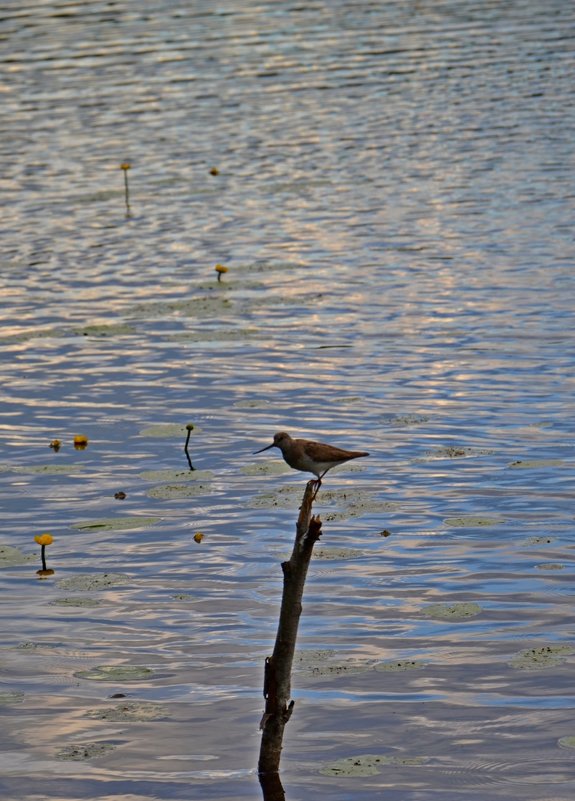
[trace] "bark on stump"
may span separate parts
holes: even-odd
[[[260,725],[262,735],[258,766],[260,781],[266,801],[283,801],[284,796],[278,774],[285,726],[293,712],[294,702],[291,698],[291,676],[305,581],[314,546],[321,535],[321,520],[311,514],[316,483],[313,479],[307,483],[296,527],[295,541],[290,559],[282,563],[283,579],[283,590],[279,622],[275,644],[272,655],[266,659],[264,681],[265,710]]]

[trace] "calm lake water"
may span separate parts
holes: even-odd
[[[281,774],[288,801],[501,801],[571,801],[575,792],[574,449],[575,332],[574,301],[575,7],[565,0],[460,0],[264,2],[7,1],[1,19],[1,459],[1,797],[7,801],[260,799],[256,770],[264,660],[273,647],[281,592],[281,561],[289,554],[306,475],[288,470],[275,450],[254,456],[279,429],[372,454],[328,475],[316,503],[325,528],[308,577],[293,690],[295,712],[286,730]],[[33,536],[51,532],[46,561],[53,574],[39,579],[40,549]],[[130,211],[126,215],[123,162],[129,162]],[[184,452],[187,423],[192,426],[190,472]],[[87,449],[74,450],[75,435],[89,437]],[[215,264],[229,268],[218,283]]]

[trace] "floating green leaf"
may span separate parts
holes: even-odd
[[[248,476],[269,475],[278,475],[286,473],[290,471],[290,469],[284,462],[274,461],[267,461],[263,463],[257,463],[244,465],[240,469],[241,473]]]
[[[183,438],[187,435],[188,431],[184,423],[171,423],[167,424],[160,424],[152,425],[139,431],[140,436],[162,439]],[[193,433],[197,433],[200,429],[194,426]]]
[[[86,679],[96,681],[123,682],[127,682],[138,681],[150,678],[153,674],[152,670],[145,667],[125,665],[103,665],[87,670],[79,671],[73,674],[78,678]]]
[[[563,465],[564,463],[562,459],[555,459],[552,458],[548,459],[541,459],[519,460],[513,462],[509,464],[509,467],[515,469],[543,469],[549,467],[558,467]]]
[[[0,568],[16,566],[24,564],[29,562],[35,560],[34,556],[25,554],[17,548],[10,545],[0,544]]]
[[[464,603],[444,604],[440,603],[432,604],[424,608],[422,612],[425,616],[445,620],[459,620],[476,616],[482,611],[481,607],[475,603]]]
[[[152,526],[162,521],[161,518],[153,517],[118,517],[98,520],[82,521],[72,524],[73,528],[83,531],[98,531],[121,530],[137,529]]]
[[[66,607],[89,608],[100,606],[103,603],[97,599],[80,597],[65,597],[52,600],[49,605]],[[83,586],[81,587],[76,587],[76,589],[87,589]],[[67,589],[74,589],[74,587],[67,586]],[[94,589],[98,589],[101,587],[91,587]],[[80,577],[84,579],[88,577]],[[112,586],[108,584],[107,586]]]
[[[147,481],[176,482],[206,480],[213,478],[213,472],[208,470],[193,470],[187,469],[170,469],[146,471],[140,474],[141,478]]]
[[[452,527],[487,527],[500,525],[505,522],[504,519],[479,516],[462,516],[460,517],[453,517],[447,518],[443,521],[445,525]]]
[[[493,449],[478,448],[467,446],[460,446],[453,445],[436,448],[427,452],[424,459],[420,461],[439,459],[451,459],[483,456],[493,454]]]
[[[90,742],[88,743],[78,743],[67,746],[56,753],[56,759],[66,761],[83,761],[98,758],[104,756],[117,747],[111,743],[99,742]]]
[[[191,483],[186,484],[162,485],[148,489],[146,493],[149,497],[165,500],[178,499],[183,499],[203,495],[210,491],[210,488],[202,484],[195,484]]]
[[[85,470],[82,464],[67,464],[57,463],[59,464],[37,465],[30,465],[8,466],[4,465],[0,470],[10,471],[16,473],[54,475],[62,475],[75,474]]]
[[[511,667],[521,670],[544,670],[558,665],[565,662],[567,656],[572,655],[575,651],[573,647],[565,645],[546,645],[523,650],[514,656],[510,662]]]
[[[526,539],[525,544],[528,545],[534,545],[551,544],[555,538],[544,535],[536,535]]]
[[[340,548],[335,547],[331,548],[318,548],[314,550],[314,558],[320,560],[328,561],[335,560],[356,559],[365,556],[365,551],[349,548]]]
[[[86,716],[93,719],[103,720],[116,722],[131,721],[138,721],[142,722],[155,720],[167,717],[168,713],[166,707],[156,703],[144,702],[126,702],[113,707],[101,709],[90,710],[86,712]]]
[[[133,327],[127,324],[122,323],[108,324],[103,323],[101,324],[91,324],[78,329],[73,330],[74,334],[83,336],[102,337],[126,335],[133,335],[137,333]]]
[[[378,775],[384,766],[405,766],[412,767],[425,764],[427,761],[427,757],[402,757],[394,755],[379,755],[366,754],[341,759],[326,765],[320,771],[321,775],[330,776],[363,777]]]
[[[25,697],[23,692],[15,691],[0,691],[0,705],[10,705],[22,703]]]
[[[86,591],[101,590],[120,585],[128,585],[132,580],[127,574],[117,573],[94,573],[92,574],[82,574],[65,578],[58,582],[58,588],[63,590],[76,591]]]
[[[382,662],[377,664],[373,667],[376,671],[387,672],[400,672],[421,669],[425,667],[425,663],[415,660],[398,660],[400,661],[390,660],[392,661]]]

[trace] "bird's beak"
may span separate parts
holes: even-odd
[[[254,451],[254,455],[262,452],[274,447],[275,443],[273,443],[255,452]]]

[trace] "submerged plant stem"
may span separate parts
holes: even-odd
[[[195,469],[192,463],[188,448],[189,443],[192,429],[194,427],[189,425],[187,427],[187,435],[185,444],[184,448],[190,469],[192,471],[196,470]]]
[[[130,201],[129,196],[129,192],[128,171],[131,167],[131,163],[124,161],[120,166],[124,174],[125,203],[126,207],[126,216],[127,218],[131,217]]]
[[[129,194],[128,175],[127,171],[124,171],[125,194],[126,216],[130,216],[131,212],[129,198]]]

